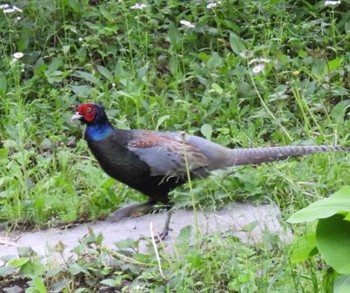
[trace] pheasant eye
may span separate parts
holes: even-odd
[[[92,109],[90,108],[92,107],[87,107],[86,110],[89,114],[90,113]]]

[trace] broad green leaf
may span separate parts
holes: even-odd
[[[329,197],[315,202],[311,204],[307,207],[294,213],[286,222],[293,223],[297,223],[313,221],[319,219],[327,218],[337,213],[344,212],[350,212],[350,187],[344,187]]]
[[[344,216],[336,214],[329,218],[319,220],[316,230],[316,240],[318,249],[320,253],[327,263],[332,266],[335,271],[342,274],[346,274],[350,275],[350,222],[344,220]]]
[[[64,3],[73,10],[76,14],[80,14],[82,10],[82,6],[80,2],[81,1],[75,0],[71,0],[67,1],[63,1],[63,3]]]
[[[238,55],[244,50],[246,49],[246,45],[245,44],[241,39],[239,36],[234,33],[231,33],[230,36],[230,40],[229,38],[231,49]]]
[[[111,82],[113,82],[113,80],[114,78],[112,73],[106,68],[100,65],[97,65],[97,68],[100,73],[107,79]]]
[[[181,252],[181,249],[188,249],[188,245],[189,245],[192,233],[192,226],[187,226],[183,228],[182,228],[176,240],[176,246]]]
[[[181,44],[182,41],[181,36],[178,31],[178,29],[173,25],[175,24],[171,24],[169,27],[168,35],[170,39],[171,44],[175,47],[173,48],[179,48]]]
[[[4,262],[7,262],[16,258],[16,256],[14,255],[3,255],[5,256],[0,256],[0,260]]]
[[[213,83],[211,87],[212,87],[211,91],[213,91],[218,94],[221,95],[225,92],[224,91],[217,83]]]
[[[290,259],[292,264],[304,261],[308,259],[317,253],[316,240],[316,235],[315,233],[312,233],[296,238],[291,248]]]
[[[100,80],[98,78],[91,74],[83,71],[76,71],[71,75],[83,79],[94,84],[98,85],[100,84]]]
[[[5,277],[10,275],[14,273],[15,269],[14,267],[10,266],[1,266],[0,269],[0,276],[1,278],[5,278]]]
[[[37,76],[41,75],[44,71],[45,72],[45,76],[46,74],[45,70],[46,71],[48,67],[45,63],[41,63],[40,61],[42,60],[39,59],[36,64],[35,66],[34,73]]]
[[[321,59],[315,59],[313,64],[312,67],[312,72],[316,77],[321,78],[326,74],[328,69],[326,61]]]
[[[114,71],[114,73],[115,77],[120,79],[121,78],[124,76],[125,76],[124,64],[122,60],[118,60],[118,61],[115,66]]]
[[[92,86],[88,85],[70,85],[71,88],[76,95],[80,97],[85,97],[85,98],[89,97],[90,94],[93,88]]]
[[[206,124],[202,125],[201,129],[201,133],[203,134],[206,139],[211,140],[212,132],[212,126],[209,124]]]
[[[21,266],[20,270],[21,274],[28,277],[37,276],[43,275],[46,270],[46,267],[37,259],[33,259]]]
[[[158,120],[157,123],[156,130],[158,130],[159,126],[165,121],[170,118],[170,115],[163,115],[165,116],[161,116]]]
[[[56,266],[58,267],[54,267],[48,270],[47,269],[46,275],[49,279],[50,278],[57,275],[63,271],[64,269],[65,271],[65,267],[63,266]]]
[[[229,28],[230,28],[231,31],[240,32],[242,29],[238,22],[233,21],[230,19],[222,19],[224,18],[220,19],[220,23],[224,25],[224,27]]]
[[[114,16],[112,12],[113,11],[109,11],[111,10],[105,8],[105,7],[101,5],[99,8],[100,8],[99,10],[102,16],[103,15],[108,21],[112,21],[114,20]]]
[[[343,58],[335,58],[337,59],[330,60],[328,63],[328,69],[329,71],[333,71],[341,68],[341,65],[343,61]]]
[[[117,91],[117,94],[121,96],[130,97],[128,98],[133,98],[133,96],[126,92],[121,90]]]
[[[299,57],[304,58],[305,58],[309,55],[308,54],[305,50],[301,49],[298,51],[298,53]]]
[[[346,114],[350,106],[350,100],[345,100],[336,104],[332,109],[330,115],[337,123],[343,123],[344,119],[346,116]]]
[[[196,252],[194,251],[193,253],[189,254],[188,255],[186,258],[186,263],[190,264],[194,269],[198,269],[202,267],[203,264],[202,259],[202,255],[200,255],[198,251]]]
[[[169,67],[170,71],[174,76],[178,74],[179,72],[179,62],[177,57],[173,56],[172,55],[169,61]]]
[[[140,80],[144,80],[147,74],[147,72],[149,68],[149,63],[139,69],[137,75],[138,79]]]
[[[87,269],[83,267],[76,263],[72,263],[74,264],[69,265],[69,271],[72,275],[76,275],[80,273],[84,273],[88,275],[90,275],[90,274]]]
[[[27,50],[28,46],[30,43],[31,39],[31,35],[27,33],[22,33],[18,41],[17,42],[17,47],[18,51],[23,52]]]
[[[45,73],[45,75],[48,75],[53,72],[57,70],[59,70],[57,69],[63,65],[63,59],[62,57],[58,57],[58,58],[53,59],[51,63],[49,64]]]
[[[112,279],[105,279],[100,282],[100,283],[104,285],[106,285],[110,287],[115,287],[119,284],[116,283],[116,280]]]
[[[99,233],[96,237],[95,244],[97,245],[101,245],[103,241],[104,237],[103,237],[102,233]]]
[[[29,261],[30,261],[30,258],[28,257],[22,257],[24,258],[20,258],[14,259],[8,262],[8,265],[11,266],[18,268],[22,267],[25,264]]]
[[[201,60],[205,62],[208,62],[211,57],[212,56],[204,52],[199,52],[197,55],[197,57]]]
[[[284,65],[287,65],[291,60],[290,56],[288,55],[282,54],[282,52],[278,52],[276,55],[277,59],[279,62],[280,63]]]
[[[36,292],[42,293],[46,293],[47,291],[46,287],[42,278],[36,277],[32,280],[33,287],[34,286],[37,291]]]
[[[344,220],[349,221],[350,221],[350,212],[345,215]]]
[[[334,288],[333,293],[349,293],[350,291],[350,276],[348,275],[341,275],[336,278],[334,284]]]
[[[219,67],[223,65],[223,60],[222,58],[218,53],[214,52],[211,56],[207,63],[208,68],[211,69]]]
[[[114,244],[119,248],[117,249],[127,249],[133,247],[134,247],[135,240],[128,238],[129,239],[121,240],[119,241]]]

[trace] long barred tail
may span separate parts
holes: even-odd
[[[231,149],[231,162],[230,162],[232,166],[239,165],[257,164],[274,161],[284,160],[290,157],[301,156],[316,153],[327,152],[350,152],[350,148],[334,146],[280,146],[278,147],[262,147],[258,148],[236,149]]]

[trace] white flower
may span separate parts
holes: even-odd
[[[13,54],[13,58],[15,58],[17,60],[21,59],[24,55],[22,52],[17,52]]]
[[[80,37],[78,40],[80,42],[84,41],[82,40],[84,39]]]
[[[18,16],[16,19],[19,20],[21,20],[21,17]]]
[[[252,69],[253,74],[258,74],[264,70],[265,68],[265,64],[259,64],[255,65]]]
[[[255,58],[251,60],[250,60],[248,64],[250,65],[254,63],[269,63],[270,61],[270,60],[263,58]]]
[[[146,4],[144,4],[136,3],[136,4],[130,7],[130,9],[135,10],[142,10],[146,8]]]
[[[205,6],[209,9],[215,8],[216,7],[221,4],[221,1],[216,1],[218,2],[212,2],[206,5],[208,6]]]
[[[328,6],[335,6],[341,4],[341,1],[325,1],[325,4],[323,5]]]
[[[11,7],[7,4],[2,4],[4,5],[0,5],[0,9],[4,10],[3,11],[3,13],[7,14],[8,13],[12,13],[17,11],[18,12],[23,12],[22,9],[21,9],[14,5]]]
[[[12,9],[14,9],[14,10],[19,12],[22,13],[23,11],[23,10],[14,5],[13,5]]]
[[[15,12],[15,9],[11,8],[6,8],[8,9],[3,9],[3,13],[5,13],[6,14]]]
[[[116,85],[113,81],[112,86],[113,87],[117,86]]]
[[[181,20],[180,23],[182,25],[185,27],[190,28],[195,28],[195,24],[193,24],[190,22],[186,20]]]

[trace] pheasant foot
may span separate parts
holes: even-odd
[[[149,213],[155,210],[156,208],[154,207],[155,203],[154,201],[150,201],[143,203],[139,203],[133,204],[120,208],[109,215],[106,220],[110,222],[117,222],[125,218],[130,217],[139,217]]]

